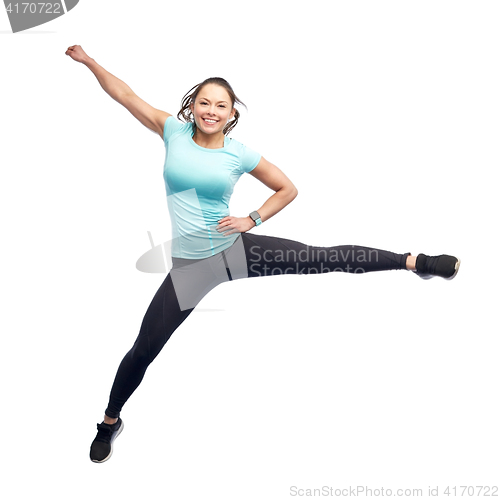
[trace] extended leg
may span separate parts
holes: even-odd
[[[328,247],[313,246],[292,240],[270,236],[241,233],[246,254],[249,277],[285,274],[317,274],[331,272],[346,272],[358,274],[377,271],[408,269],[407,262],[410,253],[401,254],[373,248],[354,245],[344,245]]]

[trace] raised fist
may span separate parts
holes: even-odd
[[[65,54],[70,56],[73,59],[78,62],[82,63],[84,60],[89,58],[88,56],[81,47],[80,45],[73,45],[68,48]]]

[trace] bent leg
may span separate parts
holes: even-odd
[[[133,346],[124,357],[119,366],[110,394],[109,402],[105,413],[108,417],[115,418],[119,417],[122,407],[141,382],[148,366],[159,353],[172,334],[194,309],[180,310],[172,283],[172,279],[169,273],[156,293],[144,315],[139,334]]]
[[[109,402],[105,413],[108,417],[115,418],[119,417],[121,409],[125,403],[140,384],[148,367],[157,356],[172,334],[190,314],[205,295],[220,283],[228,280],[227,275],[220,275],[218,262],[222,256],[215,256],[198,261],[190,261],[182,259],[173,259],[174,265],[153,298],[146,312],[142,322],[139,334],[133,346],[120,363],[110,394]]]

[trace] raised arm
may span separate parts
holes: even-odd
[[[68,48],[66,54],[76,61],[86,65],[93,72],[103,89],[115,100],[121,104],[146,127],[156,133],[158,133],[163,141],[163,132],[165,120],[172,115],[163,111],[153,107],[137,96],[127,84],[107,71],[84,52],[80,45],[75,45]]]

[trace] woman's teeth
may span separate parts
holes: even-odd
[[[217,122],[214,120],[204,119],[205,122],[209,124],[214,124]]]

